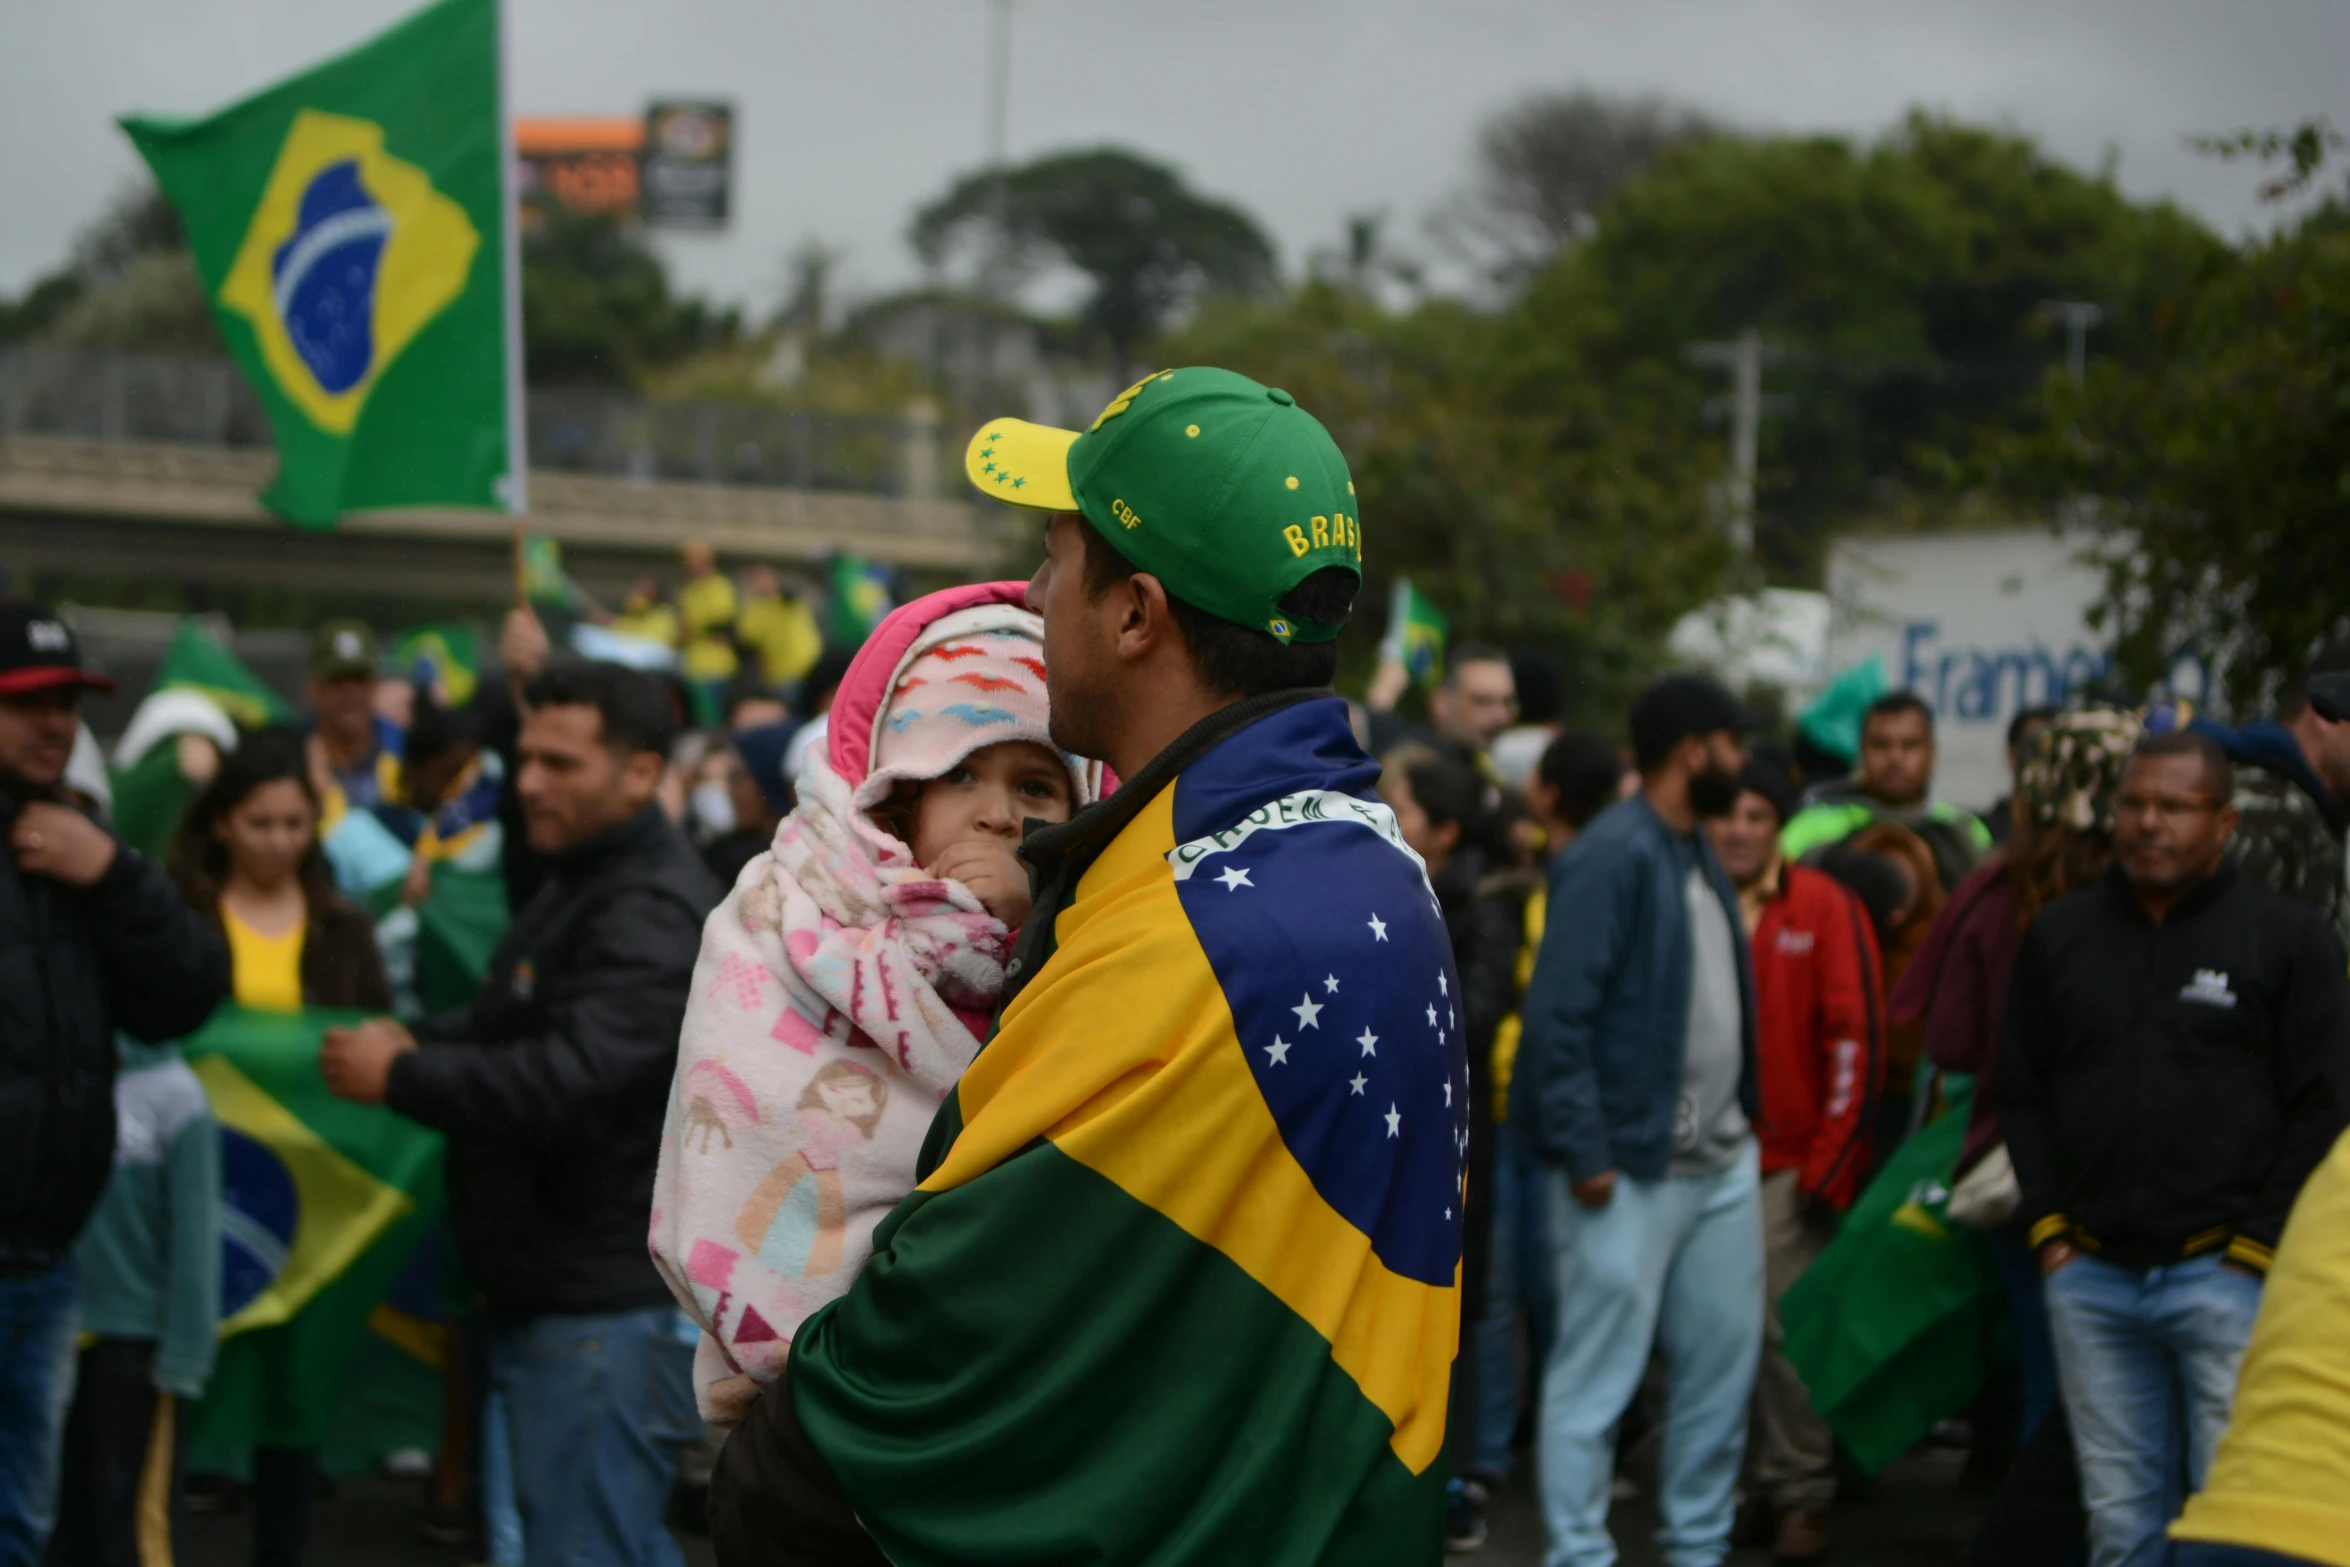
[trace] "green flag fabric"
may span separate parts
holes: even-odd
[[[124,841],[143,856],[159,864],[166,863],[179,822],[199,791],[181,771],[177,744],[159,744],[152,747],[129,768],[110,768],[114,825]]]
[[[532,605],[570,610],[577,601],[577,592],[564,568],[560,542],[549,536],[533,535],[525,538],[522,568],[526,596]]]
[[[223,1144],[221,1353],[211,1383],[191,1417],[191,1448],[230,1461],[253,1444],[319,1447],[343,1418],[345,1394],[387,1294],[437,1222],[442,1200],[441,1138],[382,1107],[352,1104],[328,1094],[316,1064],[325,1028],[358,1021],[364,1014],[314,1010],[275,1014],[233,1006],[223,1007],[183,1048],[221,1123]]]
[[[1392,585],[1389,624],[1380,648],[1381,657],[1403,665],[1415,684],[1431,687],[1442,678],[1443,659],[1449,632],[1449,619],[1406,578],[1398,577]]]
[[[1988,1350],[2006,1329],[2004,1303],[1980,1233],[1954,1224],[1946,1217],[1951,1179],[1964,1139],[1973,1085],[1954,1076],[1948,1111],[1902,1144],[1843,1221],[1836,1240],[1781,1298],[1785,1352],[1811,1393],[1815,1408],[1865,1471],[1873,1474],[1921,1441],[1936,1423],[1961,1411],[1981,1388]]]
[[[263,503],[297,525],[332,526],[345,511],[404,506],[502,506],[509,451],[507,236],[496,0],[441,0],[351,51],[198,122],[132,117],[120,122],[184,221],[194,258],[225,342],[264,402],[281,464]]]
[[[228,648],[193,620],[182,620],[159,668],[152,689],[193,691],[208,697],[242,728],[256,728],[294,721],[294,709]]]
[[[444,705],[460,706],[471,701],[479,682],[479,649],[476,628],[463,622],[421,626],[401,633],[393,642],[390,667],[401,677],[412,682],[420,679],[437,689],[437,695]]]
[[[889,567],[850,555],[836,555],[829,561],[829,593],[828,639],[836,645],[852,647],[861,645],[892,608]]]
[[[418,909],[418,994],[427,1016],[455,1008],[472,999],[487,974],[491,958],[509,923],[509,908],[503,874],[493,870],[471,870],[444,862],[433,867],[430,886]]]

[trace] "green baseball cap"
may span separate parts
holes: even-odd
[[[1009,504],[1047,512],[1079,513],[1140,569],[1158,577],[1173,595],[1221,619],[1266,631],[1284,643],[1329,641],[1344,626],[1285,615],[1278,602],[1310,574],[1333,565],[1361,577],[1361,538],[1352,485],[1344,458],[1324,426],[1283,391],[1223,369],[1196,367],[1160,371],[1120,393],[1082,434],[1009,418],[983,425],[966,450],[966,474],[979,491]]]

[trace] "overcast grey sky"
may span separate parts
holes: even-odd
[[[1424,216],[1465,181],[1474,131],[1484,114],[1533,88],[1581,86],[1663,94],[1747,127],[1876,134],[1914,104],[2027,130],[2073,163],[2093,168],[2111,151],[2132,195],[2173,197],[2232,234],[2259,220],[2251,175],[2186,151],[2186,134],[2325,114],[2350,127],[2350,7],[2335,0],[1643,0],[1636,4],[1573,0],[1017,0],[1010,137],[1013,156],[1114,140],[1175,162],[1207,191],[1239,201],[1270,228],[1290,269],[1337,236],[1346,213],[1386,208],[1401,239],[1416,243]],[[723,95],[739,106],[737,221],[726,236],[662,241],[681,281],[765,309],[780,296],[786,255],[809,235],[846,251],[845,283],[864,293],[916,280],[903,235],[911,207],[981,160],[987,0],[514,0],[516,102],[522,113],[635,114],[649,95]],[[110,116],[129,110],[201,114],[353,43],[414,6],[413,0],[0,0],[0,290],[13,291],[62,257],[72,235],[137,168]]]

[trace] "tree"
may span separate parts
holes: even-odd
[[[1534,93],[1487,119],[1478,136],[1475,186],[1438,219],[1437,229],[1511,292],[1593,229],[1597,213],[1624,183],[1646,169],[1668,148],[1719,132],[1706,118],[1655,98],[1628,98],[1579,90]]]
[[[2037,425],[1993,435],[1961,476],[2019,504],[2078,515],[2104,535],[2109,589],[2101,612],[2126,677],[2143,684],[2162,678],[2180,651],[2198,652],[2223,680],[2223,696],[2240,711],[2258,711],[2296,679],[2316,643],[2350,624],[2350,528],[2343,519],[2350,492],[2350,211],[2337,195],[2292,226],[2210,267],[2191,292],[2155,324],[2155,352],[2143,359],[2096,363],[2081,385],[2052,374],[2041,387]],[[2266,151],[2293,158],[2299,173],[2271,183],[2272,199],[2289,198],[2308,183],[2323,144],[2287,133]]]
[[[606,216],[582,216],[551,208],[524,241],[523,291],[525,364],[533,382],[632,386],[652,369],[677,362],[694,351],[731,341],[740,331],[736,312],[715,310],[699,298],[675,296],[661,261],[637,233]]]
[[[1753,329],[1788,356],[1769,372],[1767,390],[1793,399],[1785,413],[1764,422],[1757,547],[1773,580],[1815,583],[1828,537],[1878,513],[1920,477],[1920,453],[1964,447],[1978,428],[2016,428],[2035,419],[2040,376],[2065,350],[2047,301],[2082,298],[2104,307],[2091,358],[2137,365],[2158,351],[2158,320],[2226,250],[2216,237],[2168,203],[2134,204],[2109,179],[2067,169],[2026,138],[1917,114],[1873,146],[1832,137],[1706,138],[1670,148],[1599,210],[1594,232],[1531,283],[1520,310],[1524,328],[1556,361],[1550,385],[1588,377],[1642,402],[1643,417],[1695,426],[1719,377],[1686,363],[1688,345]]]
[[[1138,346],[1204,294],[1256,292],[1272,281],[1277,263],[1272,242],[1245,211],[1192,191],[1173,168],[1118,148],[1052,154],[1018,167],[969,174],[915,214],[910,243],[926,265],[939,266],[958,248],[977,244],[983,257],[1001,253],[1021,272],[1048,258],[1062,261],[1087,276],[1093,290],[1079,313],[1082,326],[1108,343],[1120,380],[1129,377]]]

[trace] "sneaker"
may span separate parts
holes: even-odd
[[[1448,1481],[1448,1498],[1445,1522],[1446,1550],[1448,1554],[1468,1554],[1481,1550],[1487,1541],[1487,1528],[1482,1506],[1470,1495],[1469,1487],[1460,1479]]]

